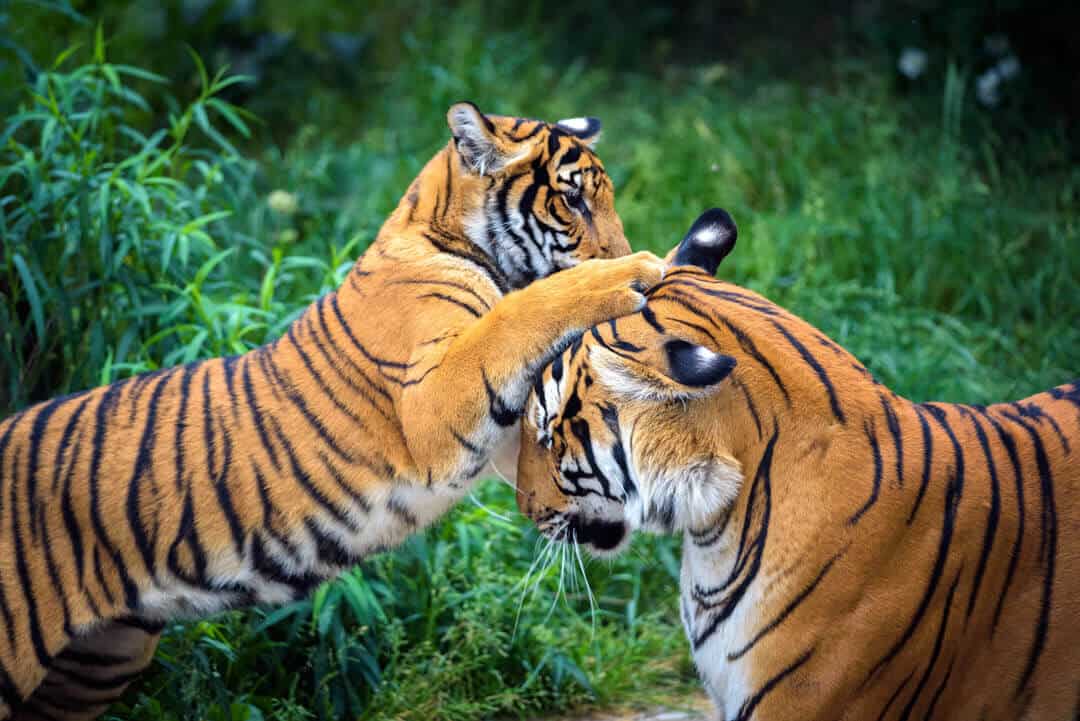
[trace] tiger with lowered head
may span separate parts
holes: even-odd
[[[672,255],[674,264],[640,313],[598,325],[553,360],[537,379],[523,418],[517,478],[519,507],[551,538],[580,543],[600,555],[617,552],[634,529],[683,534],[680,611],[696,664],[720,719],[831,720],[1067,721],[1080,716],[1080,456],[1080,381],[1017,401],[986,406],[911,402],[878,383],[861,363],[818,330],[758,294],[711,277],[737,237],[734,224],[723,210],[703,214]]]
[[[149,663],[165,620],[258,603],[279,603],[308,594],[317,584],[433,522],[467,493],[495,445],[513,431],[535,373],[577,334],[598,323],[642,308],[644,291],[662,279],[663,262],[647,253],[601,261],[630,253],[613,201],[612,183],[592,149],[600,124],[591,118],[555,123],[488,115],[463,102],[447,113],[453,139],[426,165],[339,289],[315,301],[281,338],[246,354],[166,369],[31,407],[0,424],[0,719],[88,719],[100,714]]]

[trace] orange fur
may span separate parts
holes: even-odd
[[[635,311],[645,303],[642,292],[662,278],[663,263],[647,253],[601,262],[630,252],[614,207],[611,183],[590,147],[599,129],[595,120],[567,125],[484,115],[469,103],[453,105],[447,117],[455,138],[427,164],[340,288],[309,306],[283,337],[244,355],[167,369],[30,408],[0,424],[0,717],[92,718],[150,661],[161,621],[253,603],[274,603],[296,598],[365,556],[391,547],[437,518],[466,493],[495,445],[512,432],[532,376],[562,343],[596,322]]]
[[[599,326],[564,353],[539,377],[523,420],[517,481],[519,505],[550,536],[582,542],[605,554],[620,548],[633,528],[685,533],[681,612],[699,670],[722,719],[941,719],[1060,720],[1076,718],[1080,700],[1080,462],[1080,381],[1018,401],[984,407],[908,401],[883,386],[851,355],[804,321],[749,290],[714,279],[697,268],[680,267],[653,289],[645,312]],[[687,385],[683,380],[713,369],[709,384]],[[704,348],[673,356],[673,340]],[[700,362],[700,367],[676,367],[678,359]]]

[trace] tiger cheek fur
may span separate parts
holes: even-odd
[[[458,103],[447,114],[452,140],[428,162],[340,288],[314,301],[278,340],[239,356],[170,368],[34,406],[0,424],[0,718],[41,715],[70,721],[93,718],[150,662],[163,620],[256,603],[278,603],[299,597],[371,553],[387,550],[435,520],[466,494],[494,448],[514,431],[534,372],[588,326],[640,310],[645,290],[661,281],[665,265],[651,254],[631,255],[614,207],[611,182],[592,148],[600,129],[594,118],[556,123],[485,115],[470,103]],[[88,654],[86,646],[112,651]]]
[[[1080,554],[1080,449],[1080,380],[1015,402],[983,406],[908,401],[879,383],[857,359],[809,324],[752,291],[713,279],[712,273],[734,242],[734,227],[724,212],[705,215],[669,258],[678,264],[652,292],[642,313],[598,326],[537,376],[522,425],[522,459],[517,478],[519,506],[550,535],[598,520],[635,527],[642,508],[658,508],[656,529],[683,533],[680,613],[699,672],[723,719],[822,720],[831,719],[1073,719],[1080,704]],[[638,499],[662,483],[696,489],[697,520],[679,523],[678,504],[644,504],[624,491],[633,484]],[[701,497],[701,488],[733,491]]]

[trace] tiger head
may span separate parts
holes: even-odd
[[[519,508],[549,537],[581,543],[598,556],[616,552],[636,529],[666,532],[701,529],[721,515],[735,499],[743,476],[730,441],[735,435],[725,430],[724,397],[736,359],[720,350],[704,328],[681,320],[679,303],[653,303],[653,299],[666,292],[678,300],[680,284],[687,280],[716,282],[710,275],[734,244],[737,230],[728,213],[717,209],[702,215],[670,258],[679,268],[657,287],[644,311],[594,328],[554,360],[536,379],[522,422],[516,481]]]
[[[483,114],[473,103],[461,102],[448,109],[448,122],[453,138],[445,150],[447,157],[436,156],[417,181],[425,185],[417,195],[428,195],[427,214],[435,225],[459,230],[491,258],[515,288],[587,259],[623,256],[631,252],[619,217],[615,211],[613,185],[593,147],[600,135],[600,121],[594,118],[578,118],[553,122]]]

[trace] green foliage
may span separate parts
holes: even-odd
[[[486,110],[550,118],[594,113],[606,123],[599,151],[616,182],[618,207],[633,245],[665,253],[706,206],[724,205],[741,225],[739,246],[722,268],[723,275],[753,287],[815,323],[862,358],[881,379],[911,397],[979,402],[1021,396],[1070,379],[1080,368],[1080,229],[1078,170],[1060,162],[1068,150],[1061,136],[1042,132],[1002,141],[993,117],[974,108],[966,72],[952,67],[932,103],[911,104],[896,95],[889,67],[838,59],[808,83],[755,83],[731,65],[663,69],[662,77],[577,63],[552,63],[560,27],[525,12],[509,29],[477,24],[480,4],[465,2],[453,14],[414,13],[377,4],[349,30],[375,34],[354,93],[344,100],[297,60],[279,98],[264,78],[249,108],[294,101],[301,86],[305,102],[280,127],[316,117],[269,148],[250,118],[222,98],[250,89],[225,75],[211,76],[178,45],[164,49],[186,63],[168,84],[146,71],[107,60],[101,36],[34,77],[0,131],[0,350],[4,376],[0,410],[191,358],[241,352],[278,335],[309,301],[335,286],[368,243],[420,167],[448,138],[442,114],[451,102],[470,97]],[[110,713],[114,719],[470,719],[524,715],[676,695],[694,684],[676,608],[678,541],[639,537],[629,554],[609,564],[583,562],[591,586],[586,591],[577,559],[540,550],[535,532],[516,515],[509,489],[489,483],[477,496],[492,512],[468,503],[400,549],[372,559],[304,602],[169,626],[151,673]],[[305,44],[318,34],[312,7],[272,3],[271,25],[296,25]],[[127,4],[104,3],[114,19]]]
[[[132,79],[160,82],[158,77],[136,67],[108,62],[100,30],[88,63],[67,70],[72,52],[63,54],[51,69],[38,74],[19,111],[7,118],[0,142],[0,327],[0,361],[6,381],[0,395],[0,408],[8,409],[34,399],[111,380],[115,369],[138,370],[173,364],[204,354],[240,351],[258,323],[249,311],[233,312],[208,304],[207,294],[229,285],[215,269],[238,248],[223,249],[214,237],[231,211],[230,187],[249,184],[252,170],[211,121],[226,121],[235,133],[248,133],[240,112],[215,96],[240,79],[202,73],[198,99],[171,115],[168,126],[145,135],[127,118],[148,111],[148,102],[129,86]],[[209,147],[192,146],[190,137],[198,132],[213,142]]]
[[[590,570],[590,591],[571,575],[578,560],[558,546],[550,551],[551,566],[533,568],[534,550],[541,544],[534,530],[496,517],[482,503],[505,509],[514,503],[509,489],[494,485],[483,488],[476,502],[456,509],[445,523],[414,538],[397,551],[374,558],[332,584],[322,585],[312,598],[277,609],[261,609],[168,629],[152,675],[111,712],[115,719],[356,718],[377,720],[450,718],[476,719],[565,709],[577,705],[649,700],[684,689],[692,678],[676,623],[677,562],[668,541],[637,539],[634,562]]]

